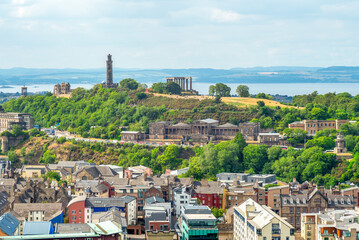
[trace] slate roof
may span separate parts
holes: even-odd
[[[1,231],[10,236],[14,235],[15,232],[19,224],[19,221],[13,216],[9,213],[4,213],[0,218],[0,227]]]
[[[62,211],[62,203],[15,203],[13,209],[14,212],[19,215],[19,217],[23,218],[27,218],[29,214],[30,211],[45,211],[45,220],[49,220],[55,215]]]
[[[218,183],[221,183],[219,182],[214,182],[208,181],[208,183],[196,182],[194,184],[195,187],[194,190],[196,193],[200,193],[209,194],[209,193],[214,194],[219,194],[223,193],[224,187]]]
[[[108,188],[106,185],[101,182],[100,181],[100,184],[98,180],[81,180],[77,181],[75,186],[77,189],[80,188],[86,190],[88,187],[90,190],[90,192],[95,193],[100,193],[104,192],[109,189]]]
[[[102,177],[112,177],[118,175],[116,172],[109,167],[107,166],[83,166],[81,169],[74,173],[76,175],[83,171],[87,171],[93,178],[97,178],[101,176]]]
[[[55,228],[55,232],[58,234],[62,234],[77,233],[89,233],[93,232],[92,228],[90,228],[88,224],[84,223],[79,224],[73,223],[62,223],[60,224],[56,224]]]
[[[125,204],[130,202],[137,198],[127,195],[125,196],[118,197],[106,198],[92,197],[86,198],[85,202],[85,206],[88,207],[116,207],[114,206],[121,207],[125,207]]]
[[[0,192],[0,210],[7,207],[9,204],[9,200],[8,202],[9,194],[8,196],[7,192]]]

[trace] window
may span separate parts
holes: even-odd
[[[286,240],[289,240],[289,237],[287,235]]]
[[[130,189],[130,193],[133,193],[135,191],[132,189]]]
[[[311,225],[307,225],[307,230],[311,230],[312,228],[312,226]]]
[[[293,207],[290,207],[290,213],[293,214],[294,210],[293,211]]]
[[[256,231],[258,236],[259,234],[261,237],[262,233],[262,229],[257,229]]]
[[[72,216],[72,220],[76,220],[76,216]]]
[[[76,214],[76,210],[72,210],[72,214]]]

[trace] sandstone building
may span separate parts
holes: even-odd
[[[252,122],[244,123],[240,123],[239,125],[235,125],[228,123],[219,126],[219,121],[212,119],[202,119],[189,124],[184,123],[180,123],[173,125],[169,122],[162,121],[149,124],[149,139],[152,140],[175,139],[185,141],[207,142],[211,141],[232,140],[238,132],[242,133],[245,140],[252,141],[257,141],[258,136],[261,130],[259,123]]]
[[[304,121],[300,121],[294,122],[288,125],[289,128],[294,129],[299,129],[304,130],[308,132],[308,135],[315,135],[318,131],[326,129],[334,129],[339,130],[341,125],[345,124],[346,123],[350,121],[348,120],[302,120]]]
[[[63,82],[60,84],[56,84],[54,87],[54,95],[70,94],[71,92],[71,87],[69,82]]]
[[[20,113],[14,113],[10,112],[4,113],[5,112],[0,112],[0,133],[4,131],[11,131],[11,130],[14,125],[18,125],[23,130],[30,130],[30,129],[34,128],[34,119],[32,118],[30,114]]]

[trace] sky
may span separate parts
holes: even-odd
[[[104,67],[107,53],[113,54],[114,67],[121,68],[221,68],[226,69],[240,67],[271,66],[305,66],[316,67],[339,66],[359,66],[359,1],[335,0],[0,0],[0,68],[24,67],[39,68],[95,68]]]

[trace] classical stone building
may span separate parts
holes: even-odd
[[[211,119],[206,119],[202,120],[199,120],[189,124],[184,123],[180,123],[173,125],[169,122],[162,121],[149,124],[149,140],[156,140],[171,139],[184,141],[205,142],[227,140],[233,139],[238,132],[241,132],[246,140],[252,141],[256,141],[261,130],[260,128],[260,124],[255,122],[241,123],[239,125],[235,125],[228,123],[219,126],[219,121]]]
[[[71,87],[69,82],[63,82],[60,84],[56,84],[54,87],[54,95],[70,94],[71,92]]]
[[[0,133],[7,130],[10,131],[14,125],[18,125],[23,130],[29,130],[33,128],[34,128],[34,120],[31,116],[30,114],[20,113],[14,113],[10,112],[4,113],[5,112],[0,112]]]
[[[304,121],[300,121],[294,122],[288,125],[289,128],[294,129],[299,129],[304,130],[308,132],[308,135],[315,135],[317,131],[323,130],[326,129],[334,129],[339,130],[341,125],[345,124],[346,123],[350,121],[348,120],[302,120]]]
[[[182,91],[189,92],[193,92],[197,94],[199,93],[193,89],[192,86],[192,77],[167,77],[166,79],[167,83],[171,82],[175,82],[176,83],[180,86]]]
[[[118,84],[117,83],[113,83],[113,70],[112,63],[113,65],[112,56],[109,54],[108,53],[106,64],[106,81],[107,82],[103,83],[104,87],[109,88],[117,88],[118,86]]]

